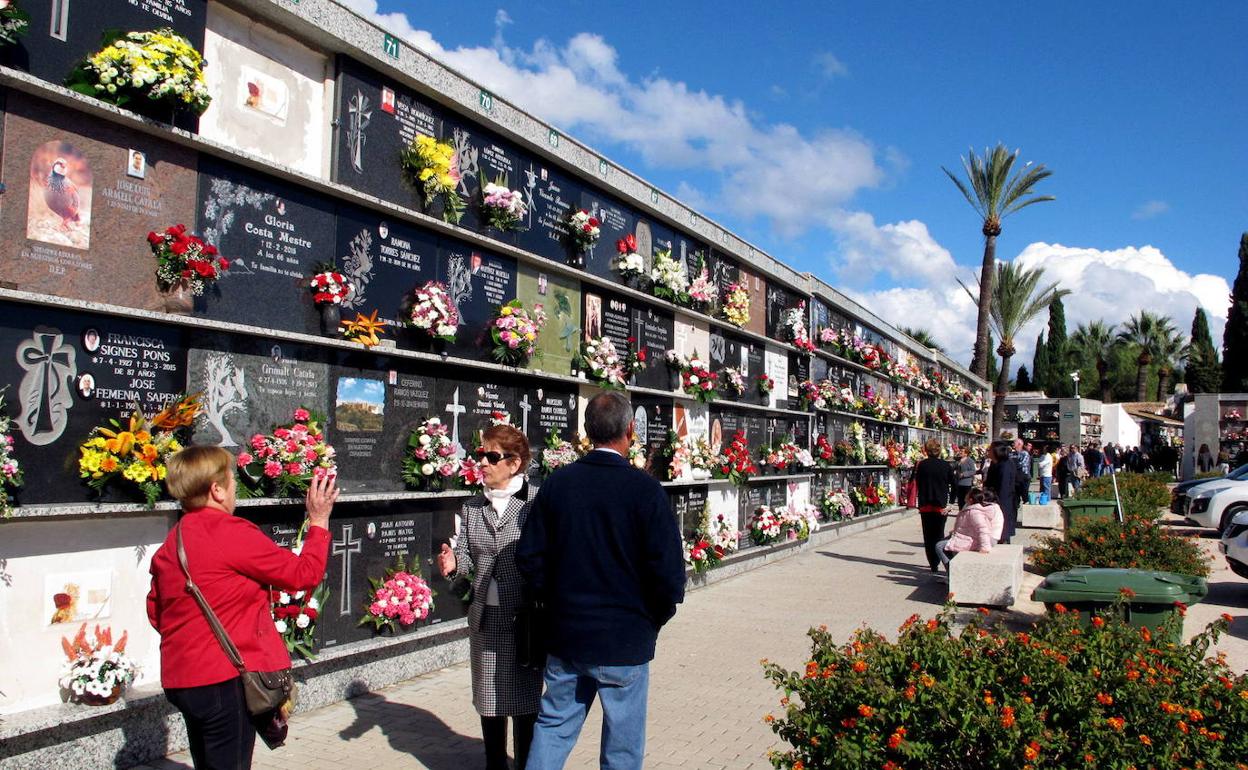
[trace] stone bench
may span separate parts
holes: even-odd
[[[959,604],[982,605],[1004,607],[1012,606],[1020,594],[1024,571],[1024,555],[1023,546],[1019,544],[993,546],[990,552],[986,554],[975,551],[960,552],[952,559],[949,566],[949,590],[954,601]]]
[[[1062,528],[1062,514],[1059,504],[1054,502],[1041,505],[1024,504],[1019,508],[1017,525],[1023,528],[1058,529]]]

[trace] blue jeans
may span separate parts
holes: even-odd
[[[1051,492],[1052,476],[1040,476],[1040,493],[1042,496],[1051,497]]]
[[[543,675],[545,686],[526,770],[557,770],[563,767],[575,744],[588,712],[596,696],[601,699],[603,714],[600,765],[604,770],[640,770],[643,765],[649,674],[649,665],[611,666],[579,664],[550,655]]]

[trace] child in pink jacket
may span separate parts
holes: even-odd
[[[982,553],[988,553],[1001,535],[1004,525],[1004,517],[993,492],[975,489],[968,494],[966,507],[958,513],[954,529],[950,537],[937,543],[937,553],[947,572],[953,556],[962,551],[976,550]]]

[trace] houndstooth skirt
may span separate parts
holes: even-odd
[[[480,715],[488,717],[536,714],[539,709],[543,678],[542,673],[517,665],[515,657],[514,618],[506,617],[498,607],[486,606],[483,612],[480,630],[470,634],[471,666],[473,698],[473,705]]]

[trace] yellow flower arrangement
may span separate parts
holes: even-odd
[[[182,444],[176,437],[177,430],[190,426],[200,409],[197,393],[173,403],[151,418],[146,417],[136,404],[127,422],[111,420],[112,427],[97,427],[80,447],[79,469],[81,478],[86,479],[89,486],[98,493],[119,477],[137,486],[143,494],[149,508],[154,506],[162,491],[161,483],[166,478],[166,463],[169,457],[182,449]]]
[[[406,177],[421,192],[427,208],[439,195],[444,201],[443,216],[446,222],[458,223],[466,205],[456,190],[461,178],[456,166],[455,151],[451,144],[423,135],[418,135],[401,154],[401,164]]]
[[[739,328],[744,328],[750,321],[750,293],[744,284],[734,283],[727,287],[723,308],[723,312],[726,320]]]
[[[103,48],[80,63],[67,80],[67,85],[73,90],[122,106],[138,101],[148,101],[161,104],[172,109],[186,109],[199,116],[207,109],[211,100],[203,74],[204,59],[187,39],[170,28],[154,31],[121,33],[106,36]]]

